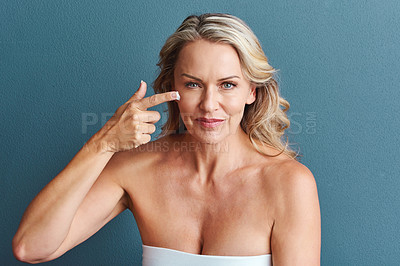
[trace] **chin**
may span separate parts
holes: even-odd
[[[212,145],[213,144],[217,144],[222,142],[230,135],[223,132],[206,132],[199,130],[190,130],[189,128],[188,133],[189,134],[190,134],[192,138],[196,139],[199,142],[203,144],[208,144]]]

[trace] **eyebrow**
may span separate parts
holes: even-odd
[[[181,76],[185,76],[196,80],[200,82],[202,82],[202,80],[200,78],[196,77],[193,76],[185,73],[181,74]],[[235,75],[231,76],[228,77],[222,78],[216,81],[220,81],[229,79],[236,78],[240,79],[240,77]]]

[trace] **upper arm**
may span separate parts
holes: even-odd
[[[311,172],[304,165],[298,166],[297,164],[294,171],[289,172],[288,176],[284,177],[280,191],[279,207],[276,213],[275,221],[273,226],[271,240],[271,246],[274,265],[320,265],[320,249],[321,235],[320,212],[316,182]]]
[[[111,220],[126,209],[128,205],[128,197],[123,188],[119,183],[117,177],[118,173],[117,169],[118,164],[115,160],[115,154],[110,160],[91,188],[78,209],[74,217],[68,233],[65,239],[58,249],[49,257],[45,261],[52,260],[62,255],[66,252],[89,238]]]

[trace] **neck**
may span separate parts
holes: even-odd
[[[238,168],[242,165],[245,154],[252,146],[247,134],[241,128],[234,134],[230,135],[220,142],[212,144],[206,143],[201,143],[189,134],[185,134],[183,141],[188,147],[182,153],[182,157],[189,168],[193,169],[198,177],[200,178],[200,183],[204,184],[215,181],[220,177],[224,176],[228,173]]]

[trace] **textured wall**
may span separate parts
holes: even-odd
[[[399,47],[400,5],[397,0],[377,1],[346,0],[252,1],[70,1],[29,1],[1,0],[0,5],[0,37],[1,187],[1,219],[0,264],[7,265],[21,264],[12,257],[11,241],[25,208],[33,198],[69,161],[80,148],[102,125],[102,116],[106,117],[129,98],[138,87],[141,79],[150,83],[155,79],[158,53],[167,36],[172,33],[184,18],[191,13],[216,12],[228,12],[245,20],[258,36],[272,65],[279,69],[282,93],[291,102],[292,140],[298,144],[304,156],[302,160],[313,172],[318,184],[322,217],[322,265],[396,265],[400,259],[399,238],[400,203],[398,196],[400,166],[398,157],[400,121],[399,117],[400,51]],[[132,214],[126,211],[107,225],[90,239],[47,265],[139,265],[141,258],[141,240]],[[82,115],[94,119],[92,125],[83,128]]]

